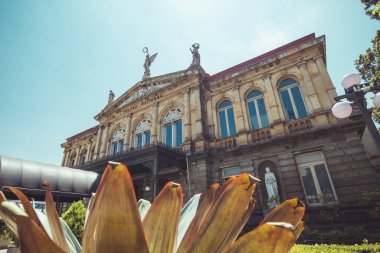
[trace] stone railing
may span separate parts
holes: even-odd
[[[313,128],[313,124],[311,120],[312,119],[304,118],[306,119],[301,119],[294,121],[285,123],[284,127],[285,131],[285,133],[293,133],[302,132],[310,129]]]
[[[260,129],[252,131],[249,134],[250,139],[251,143],[256,143],[266,141],[271,139],[272,137],[271,129],[269,128],[263,128],[265,129]]]
[[[226,151],[236,149],[238,145],[237,144],[237,140],[235,136],[232,136],[225,139],[218,139],[214,141],[214,147],[217,152]]]

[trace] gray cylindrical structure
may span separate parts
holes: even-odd
[[[42,189],[42,183],[44,180],[48,181],[53,191],[67,192],[87,194],[95,191],[99,176],[98,174],[94,172],[52,165],[15,158],[0,156],[0,185],[6,185],[32,189]]]

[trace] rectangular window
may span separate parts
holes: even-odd
[[[228,137],[227,126],[226,122],[226,118],[225,111],[220,111],[219,113],[220,121],[221,126],[220,124],[221,134],[222,138],[224,138]]]
[[[135,146],[139,147],[143,147],[142,146],[143,139],[142,134],[139,134],[136,136],[137,140],[137,145]]]
[[[248,107],[250,116],[251,126],[252,129],[255,130],[260,128],[257,115],[256,109],[254,101],[248,103]]]
[[[265,107],[264,99],[262,98],[261,98],[257,100],[257,104],[260,116],[261,123],[261,127],[268,127],[269,125],[269,123],[267,113]]]
[[[179,147],[182,145],[182,121],[180,120],[175,123],[176,127],[176,145],[174,146]]]
[[[166,145],[169,145],[167,146],[172,147],[172,130],[173,130],[172,128],[172,124],[168,124],[165,128],[166,128]]]
[[[305,106],[301,95],[300,90],[298,86],[297,86],[290,88],[294,101],[295,105],[296,105],[298,116],[298,118],[303,118],[307,116],[307,114]]]
[[[291,101],[288,90],[282,90],[280,91],[282,102],[283,102],[284,110],[286,115],[286,119],[289,121],[294,120],[296,119],[296,115],[293,107]]]
[[[327,167],[322,155],[320,152],[312,152],[314,153],[305,154],[297,156],[296,158],[300,175],[308,204],[313,205],[321,205],[331,203],[335,203],[337,199]]]
[[[145,146],[150,144],[150,135],[151,137],[150,131],[147,131],[145,134],[145,145],[144,143]]]
[[[236,130],[234,116],[233,110],[232,108],[228,108],[227,111],[228,116],[229,130],[229,136],[237,135],[236,134]]]
[[[123,152],[124,144],[124,140],[119,140],[119,152]]]
[[[227,169],[223,169],[222,172],[222,176],[223,182],[227,181],[231,176],[237,176],[241,174],[241,169],[239,168],[229,168]]]

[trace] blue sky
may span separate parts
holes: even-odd
[[[159,52],[151,68],[152,76],[178,71],[187,68],[192,61],[189,49],[194,42],[200,43],[201,63],[204,69],[211,74],[215,73],[313,32],[318,36],[326,34],[327,46],[327,67],[335,85],[340,86],[339,81],[344,74],[355,71],[353,61],[367,48],[379,24],[365,15],[359,0],[338,1],[328,0],[313,1],[309,0],[259,1],[254,0],[240,1],[208,0],[116,1],[80,0],[52,1],[48,0],[22,1],[2,0],[0,7],[0,154],[59,165],[63,155],[60,145],[68,137],[97,124],[93,117],[106,105],[109,89],[113,90],[117,98],[142,78],[144,55],[141,48],[148,46],[151,53]],[[338,93],[342,93],[342,89],[338,88]]]

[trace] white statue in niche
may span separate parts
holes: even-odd
[[[269,210],[279,205],[280,203],[280,197],[278,191],[278,186],[276,178],[274,173],[272,172],[271,171],[269,167],[266,167],[265,170],[266,170],[265,177],[265,183],[268,196],[267,205]]]

